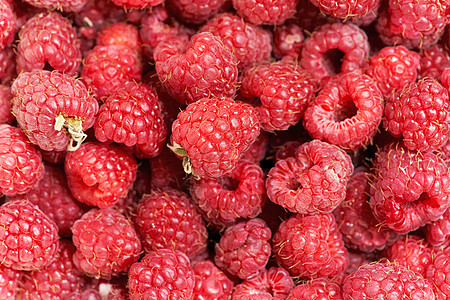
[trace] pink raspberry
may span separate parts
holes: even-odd
[[[182,166],[173,151],[166,147],[163,147],[161,153],[157,156],[153,158],[149,159],[151,170],[149,173],[151,177],[150,180],[150,185],[151,189],[155,190],[162,189],[169,187],[181,190],[187,186],[188,178],[186,178],[186,174]]]
[[[11,102],[12,98],[11,89],[9,85],[6,85],[0,84],[0,124],[11,124],[15,119],[15,118],[11,111]]]
[[[343,300],[341,286],[336,282],[330,280],[326,278],[317,278],[298,285],[290,291],[286,299],[287,300]]]
[[[232,281],[220,270],[216,267],[212,261],[206,260],[198,263],[193,268],[195,276],[195,283],[192,300],[225,300],[229,299],[233,291],[234,286]]]
[[[175,16],[183,22],[196,25],[204,23],[216,14],[222,10],[226,9],[229,5],[228,0],[185,0],[181,1],[175,0],[166,0],[166,4],[171,14]]]
[[[4,48],[12,43],[14,39],[16,28],[15,24],[16,18],[13,10],[12,3],[10,3],[6,0],[0,0],[0,51],[4,49]]]
[[[429,243],[434,246],[439,246],[444,244],[450,240],[450,211],[448,208],[443,215],[435,221],[431,222],[426,225],[426,238]]]
[[[62,10],[68,12],[79,12],[88,2],[88,0],[68,0],[70,1],[64,0],[24,0],[24,2],[26,2],[35,7],[40,8],[44,8],[48,10],[48,11],[57,10]]]
[[[113,3],[119,6],[121,6],[129,10],[130,9],[144,9],[150,6],[151,7],[156,6],[164,2],[164,0],[112,0]]]
[[[16,55],[12,46],[10,46],[3,49],[0,49],[0,82],[4,84],[10,84],[11,81],[17,77],[16,70],[16,62],[15,64],[16,59]]]
[[[13,300],[18,298],[18,287],[23,277],[23,272],[6,267],[2,265],[0,267],[0,295],[1,299],[9,300]]]
[[[436,294],[436,299],[441,300],[448,299],[450,296],[450,248],[447,247],[442,250],[435,253],[431,265],[427,268],[426,272],[425,277],[431,284]]]
[[[242,159],[244,159],[252,161],[258,164],[265,159],[267,151],[268,151],[269,141],[268,135],[266,132],[262,131],[261,130],[260,134],[253,144],[243,153]]]
[[[126,46],[138,50],[141,46],[138,29],[134,25],[126,23],[118,22],[102,29],[98,34],[96,40],[96,44],[101,46],[120,45]]]
[[[289,57],[296,58],[300,57],[301,50],[303,46],[304,42],[304,35],[301,27],[296,24],[292,23],[279,26],[274,29],[273,44],[273,54],[276,58],[280,59],[284,57]]]
[[[256,25],[266,24],[269,25],[281,25],[289,18],[295,14],[295,10],[298,0],[232,0],[233,7],[238,14],[246,20]]]
[[[437,44],[422,50],[420,57],[419,76],[421,78],[432,78],[438,81],[442,80],[441,79],[441,75],[445,69],[450,67],[450,54],[446,48],[441,45]]]
[[[332,0],[310,0],[315,6],[319,7],[322,12],[331,16],[335,18],[345,19],[349,19],[353,21],[359,20],[364,17],[375,14],[379,4],[379,0],[362,0],[354,1]]]

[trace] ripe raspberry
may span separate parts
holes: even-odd
[[[41,149],[49,151],[76,150],[87,136],[82,132],[93,125],[98,108],[98,103],[90,95],[85,85],[79,80],[67,75],[54,71],[41,70],[32,72],[24,72],[20,74],[11,86],[11,91],[14,96],[12,110],[20,126],[25,132],[31,142],[38,145]]]
[[[297,276],[301,278],[333,277],[338,275],[344,271],[348,264],[348,254],[332,213],[320,213],[315,215],[309,215],[303,216],[297,213],[281,223],[277,231],[273,237],[273,252],[278,264],[290,272],[292,276]]]
[[[431,284],[419,274],[400,265],[389,263],[374,263],[362,267],[347,277],[344,281],[342,290],[344,299],[387,299],[391,298],[396,299],[425,299],[434,300],[435,298]]]
[[[448,299],[450,296],[450,283],[450,248],[446,246],[446,248],[440,251],[436,252],[434,256],[431,264],[426,271],[425,278],[429,280],[436,294],[436,299],[441,300]]]
[[[261,127],[264,131],[286,130],[298,122],[314,96],[316,91],[316,84],[311,74],[300,67],[292,61],[284,60],[272,63],[260,64],[244,73],[242,77],[242,84],[240,90],[241,95],[247,102],[252,103],[255,98],[255,109],[259,116]]]
[[[266,24],[269,25],[281,25],[289,18],[295,14],[295,10],[298,0],[233,0],[232,4],[237,13],[247,21],[256,25]]]
[[[355,150],[367,145],[371,142],[377,131],[383,115],[383,96],[373,80],[368,75],[363,75],[356,71],[348,73],[342,73],[329,80],[306,110],[304,115],[303,124],[305,128],[313,138],[322,140],[347,150]]]
[[[15,58],[15,54],[14,50],[12,46],[10,46],[3,49],[0,49],[0,83],[7,84],[9,85],[11,81],[17,77],[15,63],[16,59]]]
[[[24,133],[18,128],[5,124],[0,124],[0,194],[11,196],[28,192],[31,189],[41,180],[44,174],[44,169],[40,152],[36,150],[34,146],[30,144]]]
[[[300,65],[311,72],[317,80],[322,80],[341,72],[350,72],[361,68],[369,57],[369,43],[366,33],[358,27],[350,23],[344,24],[340,22],[325,24],[316,29],[310,37],[306,39],[303,47],[300,61]],[[336,63],[333,58],[343,55],[342,60]]]
[[[315,6],[319,7],[322,12],[336,18],[354,21],[360,20],[361,18],[372,15],[375,15],[379,5],[379,0],[365,0],[353,1],[331,0],[310,0]]]
[[[206,178],[217,178],[230,172],[235,168],[241,156],[258,137],[260,129],[256,113],[250,105],[227,98],[204,98],[187,106],[186,110],[180,112],[172,126],[171,147],[177,155],[184,156],[183,166],[188,174],[192,173],[195,177]]]
[[[450,211],[448,208],[443,215],[435,221],[431,222],[426,225],[426,238],[429,244],[435,246],[439,246],[445,243],[450,240]]]
[[[256,275],[264,269],[271,255],[271,247],[270,245],[271,231],[262,219],[254,218],[247,221],[244,221],[227,228],[220,240],[215,246],[215,262],[218,267],[223,270],[242,279],[246,279]]]
[[[112,0],[113,3],[119,6],[121,6],[127,9],[144,9],[148,7],[149,6],[153,7],[158,5],[164,2],[164,0]]]
[[[12,98],[11,89],[9,85],[6,85],[0,84],[0,124],[11,124],[15,119],[15,118],[11,111],[11,102]]]
[[[80,41],[77,36],[75,28],[71,25],[70,21],[57,12],[48,12],[39,14],[28,20],[19,32],[19,42],[17,46],[17,54],[16,58],[17,64],[17,72],[29,72],[44,69],[47,62],[52,69],[71,76],[77,76],[80,68],[82,56],[81,55]]]
[[[286,299],[287,300],[343,300],[341,286],[337,283],[326,278],[317,278],[298,285],[291,290]]]
[[[58,235],[58,229],[55,223],[38,208],[25,200],[10,201],[0,206],[0,259],[3,266],[17,270],[31,271],[34,270],[40,270],[51,264],[55,258],[59,248]]]
[[[201,179],[192,182],[190,192],[195,203],[200,210],[205,215],[207,221],[218,226],[226,226],[235,223],[238,218],[253,218],[260,214],[266,199],[264,184],[264,175],[260,166],[253,162],[241,159],[239,160],[235,169],[230,173],[214,179]]]
[[[138,50],[141,46],[140,42],[138,29],[133,25],[126,23],[118,22],[111,25],[102,29],[98,34],[96,40],[96,44],[101,46],[120,45],[126,46]]]
[[[40,8],[44,8],[49,11],[58,10],[62,10],[66,12],[79,12],[88,2],[88,0],[71,0],[67,1],[63,0],[25,0],[23,1],[35,7]]]
[[[187,185],[188,180],[182,166],[173,151],[166,147],[163,147],[162,152],[157,156],[148,160],[152,169],[149,173],[151,177],[150,182],[150,186],[152,190],[159,190],[164,188],[169,187],[176,189],[183,190]]]
[[[403,136],[403,140],[406,147],[411,150],[417,150],[423,152],[434,150],[444,145],[447,141],[450,128],[450,103],[448,90],[435,80],[426,78],[414,83],[412,83],[397,93],[392,98],[388,98],[385,106],[383,124],[386,129],[395,137],[399,137]]]
[[[65,160],[65,157],[67,153],[67,151],[46,151],[39,148],[38,150],[41,152],[43,162],[49,163],[50,164],[63,165]]]
[[[182,1],[172,0],[167,0],[166,4],[171,14],[175,16],[183,22],[183,23],[187,23],[197,25],[204,23],[216,14],[222,10],[225,10],[229,5],[228,1],[224,0],[186,0]]]
[[[0,298],[7,300],[13,300],[17,299],[17,288],[19,284],[22,280],[22,276],[23,272],[9,268],[0,265]]]
[[[205,97],[233,97],[236,91],[237,77],[238,76],[237,61],[236,57],[228,47],[223,43],[221,39],[208,32],[200,32],[191,38],[189,45],[186,50],[186,46],[182,40],[178,38],[168,40],[160,42],[154,51],[155,67],[161,81],[171,96],[181,103],[188,104]]]
[[[446,163],[435,154],[430,152],[422,153],[406,149],[402,144],[392,142],[377,152],[373,164],[373,175],[370,192],[370,204],[377,219],[398,233],[405,234],[439,218],[443,215],[450,202],[450,180]]]
[[[419,78],[432,78],[438,81],[442,80],[441,79],[441,75],[446,68],[450,67],[450,54],[447,49],[442,46],[438,44],[424,49],[420,55]]]
[[[6,0],[0,0],[0,50],[3,50],[7,46],[13,42],[16,28],[15,24],[16,18],[13,10],[12,3],[10,3]]]
[[[240,159],[246,159],[256,163],[259,164],[265,159],[268,148],[269,141],[268,134],[261,130],[260,134],[253,144],[244,152],[242,158]]]
[[[369,62],[364,69],[365,73],[373,79],[382,93],[386,97],[391,96],[393,91],[401,89],[408,84],[416,81],[418,75],[418,71],[420,59],[418,53],[409,50],[403,46],[397,46],[393,47],[384,47],[371,57]]]
[[[89,276],[108,278],[111,276],[116,276],[124,272],[127,272],[129,267],[138,260],[141,249],[141,245],[140,240],[131,222],[116,210],[112,208],[99,209],[93,208],[76,221],[72,228],[73,235],[72,239],[74,244],[77,249],[73,256],[73,261],[76,267]]]
[[[126,82],[123,86],[118,88],[115,93],[109,96],[100,108],[94,125],[95,135],[98,140],[102,142],[111,142],[122,143],[128,146],[135,146],[139,148],[141,154],[148,158],[156,156],[160,153],[166,139],[167,133],[167,129],[163,119],[161,106],[157,95],[149,85],[132,82]]]
[[[137,163],[134,157],[130,154],[124,152],[114,145],[103,144],[96,142],[91,142],[82,145],[77,151],[69,152],[66,156],[65,165],[65,169],[68,185],[74,197],[81,202],[102,208],[110,207],[120,199],[126,196],[136,177],[137,167]]]
[[[273,55],[278,59],[285,57],[299,58],[304,42],[304,37],[303,32],[301,27],[296,24],[292,23],[279,26],[274,29],[273,46]]]
[[[270,33],[262,28],[246,22],[236,15],[229,13],[223,13],[209,20],[200,30],[200,32],[204,31],[212,33],[222,39],[223,43],[232,50],[238,61],[238,66],[239,70],[244,70],[264,60],[269,60],[272,49]]]
[[[233,283],[225,274],[214,265],[214,263],[208,260],[206,260],[196,264],[193,269],[195,276],[195,283],[192,300],[225,300],[230,299],[231,294],[234,288]]]
[[[329,212],[335,209],[345,198],[346,188],[347,182],[353,171],[353,167],[350,156],[341,149],[328,143],[316,140],[301,145],[296,152],[295,157],[291,157],[278,161],[275,165],[269,172],[267,176],[266,185],[267,194],[270,200],[275,203],[280,205],[293,212],[304,214],[315,214],[321,212]]]
[[[186,300],[191,299],[195,283],[195,275],[188,258],[183,252],[166,249],[161,249],[148,254],[139,262],[133,264],[129,271],[129,279],[128,284],[130,300],[147,299],[153,299],[158,300],[173,299]]]
[[[296,13],[292,21],[287,20],[286,24],[291,22],[297,24],[301,28],[307,32],[312,32],[316,30],[320,26],[328,22],[329,20],[326,15],[322,13],[318,7],[312,4],[311,0],[299,0],[296,9]]]
[[[294,157],[297,149],[304,143],[301,141],[295,140],[291,140],[293,141],[288,141],[277,147],[275,154],[274,161],[277,162],[277,161],[285,159],[289,157]]]

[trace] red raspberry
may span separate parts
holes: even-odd
[[[299,0],[297,5],[296,10],[295,18],[291,21],[287,20],[286,24],[291,22],[297,25],[305,31],[310,33],[314,31],[320,26],[328,22],[329,20],[326,15],[322,13],[318,7],[312,4],[311,0]]]
[[[255,218],[234,225],[227,228],[220,240],[215,246],[215,262],[218,267],[225,271],[242,279],[246,279],[256,275],[263,271],[271,255],[271,247],[270,245],[271,231],[262,219]]]
[[[147,299],[163,300],[170,299],[187,300],[192,298],[193,291],[195,284],[195,275],[188,258],[183,252],[166,249],[161,249],[148,254],[139,262],[133,264],[129,271],[129,279],[128,284],[130,300]]]
[[[156,190],[163,189],[167,187],[181,190],[187,186],[187,182],[188,180],[182,166],[173,151],[166,147],[163,147],[162,152],[157,156],[153,158],[149,159],[151,170],[150,174],[151,178],[150,186],[152,190]]]
[[[417,150],[423,152],[434,150],[444,145],[447,141],[450,130],[450,103],[448,90],[435,80],[426,78],[415,83],[411,83],[392,97],[387,99],[384,112],[383,126],[395,137],[399,137],[403,136],[403,140],[406,147],[411,150]]]
[[[31,189],[41,180],[44,174],[44,169],[40,152],[36,150],[34,146],[30,144],[24,133],[18,128],[5,124],[0,124],[0,194],[11,196],[28,192]]]
[[[40,8],[44,8],[48,10],[49,11],[57,10],[61,10],[69,12],[79,12],[88,2],[88,0],[68,0],[70,1],[62,0],[25,0],[23,1],[35,7]]]
[[[77,37],[76,29],[71,25],[70,21],[57,12],[51,12],[49,13],[41,13],[28,20],[19,32],[19,42],[17,46],[17,54],[16,58],[17,64],[16,68],[18,73],[40,70],[44,69],[47,62],[52,69],[71,76],[77,76],[80,68],[82,56],[81,55],[80,41]]]
[[[160,153],[166,139],[167,133],[167,129],[163,119],[161,106],[157,95],[149,85],[132,82],[126,82],[123,86],[118,88],[115,93],[109,96],[100,108],[94,125],[95,135],[98,140],[102,142],[111,142],[122,143],[128,146],[135,146],[139,148],[141,154],[148,158],[156,156]]]
[[[154,52],[154,57],[156,64],[156,70],[161,81],[171,96],[181,103],[189,104],[205,97],[233,97],[236,91],[237,77],[238,76],[237,61],[236,57],[228,47],[223,43],[221,39],[208,32],[200,32],[191,38],[189,45],[186,50],[186,46],[182,40],[178,38],[163,41],[159,43]]]
[[[171,147],[175,153],[184,157],[183,165],[187,174],[192,173],[195,177],[206,178],[217,178],[230,172],[236,167],[238,161],[242,155],[258,137],[260,129],[256,113],[250,105],[227,98],[204,98],[187,106],[186,110],[180,112],[172,126]]]
[[[239,218],[250,218],[255,217],[260,213],[266,199],[264,184],[264,175],[260,166],[253,162],[241,159],[239,160],[235,169],[230,173],[214,179],[201,179],[192,182],[190,192],[195,203],[205,216],[208,221],[215,225],[222,226],[233,224]]]
[[[273,250],[277,263],[290,272],[292,276],[297,276],[303,278],[333,277],[338,275],[346,269],[348,264],[348,254],[332,213],[320,213],[315,215],[309,215],[303,216],[297,213],[281,223],[277,231],[272,238]]]
[[[17,294],[17,290],[18,286],[22,280],[22,276],[23,272],[9,268],[0,265],[0,298],[7,300],[14,300],[18,298]]]
[[[54,71],[41,70],[39,71],[21,73],[13,83],[11,89],[14,96],[12,109],[19,125],[25,132],[32,143],[36,144],[44,150],[49,151],[75,150],[87,136],[82,132],[93,125],[98,108],[98,103],[90,95],[85,85],[79,80],[67,75]]]
[[[420,55],[420,65],[419,70],[420,78],[432,78],[438,81],[442,80],[441,79],[441,75],[446,68],[450,67],[450,54],[447,49],[442,46],[438,44],[427,48],[422,51]]]
[[[280,59],[286,57],[299,58],[304,42],[304,37],[302,29],[299,25],[292,23],[276,27],[274,30],[273,44],[273,53],[276,58]]]
[[[326,278],[317,278],[301,284],[292,289],[286,299],[287,300],[343,300],[341,286],[337,283]]]
[[[426,271],[425,278],[429,280],[436,294],[436,299],[441,300],[448,299],[450,296],[450,248],[446,246],[446,248],[440,251],[436,252],[434,256],[431,264]]]
[[[16,62],[15,55],[15,51],[12,46],[10,46],[3,49],[0,49],[0,82],[4,84],[10,84],[10,83],[14,77],[14,80],[17,76],[16,71],[15,60]]]
[[[67,153],[67,151],[46,151],[39,148],[40,153],[41,151],[43,163],[44,162],[51,164],[63,165],[65,160],[65,157]]]
[[[74,244],[77,249],[73,256],[73,261],[76,267],[89,276],[94,276],[98,278],[110,278],[110,276],[116,276],[127,271],[130,266],[138,260],[141,250],[141,245],[140,240],[131,222],[116,210],[112,208],[99,209],[93,208],[76,221],[72,228],[73,235],[72,239]]]
[[[59,249],[58,234],[58,229],[55,223],[38,208],[25,200],[14,200],[6,203],[0,206],[0,259],[3,266],[14,269],[27,271],[40,270],[51,264],[54,260]]]
[[[347,150],[355,150],[367,145],[371,142],[377,131],[379,125],[382,119],[384,106],[383,100],[383,96],[373,80],[368,75],[363,75],[356,71],[348,73],[342,73],[331,79],[326,84],[306,110],[304,115],[303,124],[305,128],[313,138],[322,140],[340,147]]]
[[[450,179],[445,162],[435,154],[430,152],[422,153],[409,150],[399,143],[390,143],[377,152],[373,165],[373,177],[370,192],[370,204],[374,213],[378,220],[400,234],[405,234],[439,218],[443,215],[450,202]]]
[[[315,30],[311,36],[305,40],[301,55],[300,64],[302,67],[308,70],[319,80],[327,79],[327,77],[332,76],[341,72],[350,72],[361,68],[369,57],[369,44],[367,36],[365,32],[357,26],[350,23],[344,24],[340,22],[336,22],[329,24],[325,24]],[[343,55],[342,60],[338,62],[334,61],[333,56],[339,56]]]
[[[12,98],[11,89],[9,85],[6,85],[0,84],[0,124],[11,124],[15,119],[15,118],[11,111],[11,102]]]
[[[445,243],[450,240],[450,211],[448,208],[443,215],[435,221],[431,222],[426,225],[426,238],[429,243],[434,246],[439,246]]]
[[[425,299],[434,300],[435,296],[431,284],[419,274],[400,265],[389,263],[374,263],[362,267],[347,277],[344,281],[342,290],[344,299],[389,299],[390,297],[394,299]]]
[[[260,134],[253,144],[244,152],[242,158],[240,159],[246,159],[254,162],[258,164],[265,159],[267,150],[268,150],[269,139],[267,133],[261,130]]]
[[[282,25],[286,20],[294,15],[298,0],[232,0],[233,7],[241,17],[253,24],[258,25],[262,24],[273,25]]]
[[[209,20],[200,30],[200,32],[205,31],[210,32],[222,39],[223,43],[232,50],[238,61],[238,67],[240,70],[244,70],[264,60],[269,60],[272,49],[270,33],[262,28],[246,22],[236,15],[229,13],[223,13]]]
[[[214,263],[208,260],[206,260],[196,264],[193,269],[195,274],[195,283],[192,300],[225,300],[230,299],[231,294],[234,288],[233,283],[225,274],[214,265]]]
[[[346,277],[354,272],[364,265],[379,261],[379,252],[374,251],[374,252],[369,253],[359,252],[355,252],[349,251],[348,254],[349,259],[349,263],[348,267],[344,270],[344,272],[332,279],[341,285]]]
[[[298,66],[296,63],[286,60],[276,62],[272,63],[260,64],[244,73],[242,77],[242,84],[240,90],[241,95],[247,102],[251,103],[256,99],[255,109],[258,113],[261,124],[261,128],[266,131],[285,130],[294,125],[301,119],[305,110],[314,97],[316,90],[316,84],[311,74]]]
[[[366,16],[375,15],[379,5],[379,0],[362,0],[354,1],[332,0],[310,0],[315,6],[319,7],[322,12],[336,18],[354,21],[357,21]]]
[[[346,188],[347,182],[353,171],[353,167],[350,156],[338,147],[329,144],[318,140],[314,140],[310,142],[302,144],[296,151],[295,157],[291,157],[278,161],[272,169],[268,172],[266,183],[267,194],[270,200],[275,203],[280,205],[293,212],[304,214],[315,214],[321,212],[329,212],[336,208],[345,198]]]
[[[175,16],[183,22],[196,25],[201,24],[208,20],[216,14],[222,10],[226,9],[229,5],[228,0],[185,0],[181,1],[175,0],[167,0],[166,4],[168,8],[171,13],[171,15]]]
[[[13,10],[12,3],[10,3],[6,0],[0,0],[0,50],[3,50],[7,46],[11,44],[14,40],[16,28],[15,22],[16,18]]]
[[[274,161],[277,162],[277,161],[285,159],[289,157],[294,157],[297,149],[304,143],[301,141],[295,140],[291,140],[293,141],[288,141],[277,147],[275,154]]]
[[[104,28],[99,32],[96,40],[96,44],[101,46],[120,45],[126,46],[138,50],[141,46],[140,42],[138,29],[133,25],[126,23],[118,22]]]
[[[369,62],[364,69],[365,73],[373,79],[382,93],[386,97],[391,96],[393,91],[401,89],[408,84],[416,81],[418,73],[419,61],[420,56],[415,52],[409,50],[403,46],[396,46],[394,47],[385,47],[383,48],[371,57]]]
[[[113,3],[119,6],[121,6],[127,9],[144,9],[148,7],[149,6],[156,6],[164,2],[164,0],[112,0]]]
[[[111,206],[117,202],[120,198],[125,198],[135,179],[137,170],[137,162],[131,154],[124,152],[114,145],[103,144],[96,142],[91,142],[82,145],[77,151],[69,152],[66,156],[65,165],[65,169],[68,185],[74,197],[78,200],[89,205],[104,208]]]

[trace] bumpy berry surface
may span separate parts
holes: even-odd
[[[0,50],[4,49],[5,47],[13,42],[15,34],[15,28],[16,30],[15,24],[16,18],[13,10],[12,3],[10,3],[6,0],[1,0],[0,3]]]
[[[0,124],[5,124],[3,123],[11,124],[15,119],[15,118],[11,111],[11,103],[10,103],[12,99],[11,89],[9,85],[6,85],[0,84]]]
[[[127,9],[144,9],[150,6],[156,6],[164,2],[164,0],[112,0],[113,3],[119,6],[121,6]]]
[[[330,280],[326,278],[317,278],[298,285],[290,291],[286,299],[287,300],[343,300],[341,286],[337,283]]]
[[[432,78],[438,81],[442,80],[441,79],[441,75],[446,68],[450,67],[450,54],[448,50],[443,46],[439,44],[431,46],[425,49],[424,48],[420,55],[419,78]]]
[[[24,2],[26,2],[35,7],[40,8],[44,8],[50,11],[59,9],[60,10],[69,11],[67,12],[76,11],[80,11],[88,2],[88,0],[68,0],[70,1],[64,0],[24,0]]]
[[[138,29],[134,25],[126,23],[118,22],[102,29],[98,34],[96,40],[96,44],[101,46],[116,45],[122,45],[127,46],[133,49],[137,49],[141,46],[140,42]]]
[[[426,238],[429,243],[434,246],[438,246],[444,244],[449,240],[450,230],[450,211],[448,208],[443,215],[435,221],[431,222],[426,225]]]
[[[9,300],[13,300],[17,299],[17,288],[22,279],[22,271],[15,270],[4,266],[0,266],[0,295],[1,299]]]
[[[195,276],[195,283],[192,300],[225,300],[229,299],[233,291],[234,286],[232,281],[220,270],[216,267],[212,261],[207,260],[197,263],[193,268]]]
[[[304,41],[304,35],[301,27],[293,23],[282,25],[274,29],[273,44],[273,54],[276,58],[280,59],[284,57],[291,57],[295,58],[299,57]]]
[[[379,4],[379,0],[362,0],[354,1],[332,0],[310,0],[315,6],[319,7],[322,12],[336,18],[345,19],[357,20],[368,15],[373,15],[375,14]]]
[[[227,0],[210,0],[206,1],[200,0],[186,0],[182,1],[174,0],[167,0],[166,4],[170,12],[179,19],[183,22],[193,24],[199,24],[203,23],[208,20],[222,9],[223,7],[228,5]]]
[[[446,247],[446,248],[438,252],[433,256],[433,260],[431,264],[426,271],[425,278],[428,279],[436,293],[436,299],[442,300],[450,298],[450,248]]]
[[[232,3],[234,8],[239,15],[251,23],[258,25],[262,24],[275,25],[279,24],[279,25],[283,24],[285,20],[291,17],[295,14],[295,10],[298,0],[280,0],[276,1],[272,0],[233,0]]]
[[[10,46],[3,49],[0,49],[0,82],[1,82],[6,84],[11,82],[13,78],[17,76],[16,72],[15,61],[15,54],[14,50],[12,46]]]
[[[157,156],[148,160],[151,166],[150,179],[150,185],[151,189],[162,189],[167,187],[171,187],[175,189],[182,189],[186,187],[188,179],[184,170],[178,159],[173,151],[166,147],[163,147],[161,153]]]

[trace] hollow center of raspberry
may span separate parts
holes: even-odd
[[[357,108],[354,103],[351,99],[345,99],[347,100],[337,104],[334,109],[334,120],[337,122],[341,122],[356,115],[358,109]]]
[[[302,186],[300,182],[294,179],[291,180],[286,183],[286,186],[288,189],[296,191],[302,188]]]
[[[326,69],[331,74],[329,75],[334,75],[340,73],[343,59],[344,59],[345,55],[345,53],[337,49],[331,49],[327,51],[326,51],[322,57],[322,61]]]
[[[232,191],[236,190],[239,186],[239,181],[233,178],[227,176],[223,176],[218,178],[218,182],[222,188],[222,189]]]
[[[50,71],[54,71],[55,69],[48,63],[50,62],[45,61],[44,68],[44,70]]]

